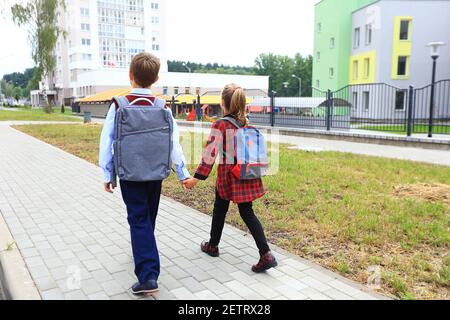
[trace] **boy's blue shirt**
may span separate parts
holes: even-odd
[[[112,177],[114,165],[113,158],[113,145],[115,130],[115,122],[116,108],[114,104],[112,104],[107,115],[102,132],[100,142],[99,161],[99,165],[102,169],[105,183],[112,182]],[[180,142],[179,130],[176,122],[174,119],[173,135],[172,139],[173,141],[172,162],[174,163],[176,172],[180,181],[183,181],[190,178],[190,174],[186,166],[186,162]],[[142,88],[136,88],[131,91],[131,94],[151,96],[152,94],[151,90]]]

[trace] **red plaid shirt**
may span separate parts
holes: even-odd
[[[202,160],[196,171],[195,178],[202,180],[206,180],[209,176],[213,168],[216,158],[220,153],[220,163],[218,167],[218,175],[216,185],[217,192],[222,199],[232,201],[238,204],[252,202],[266,194],[261,179],[247,180],[240,180],[235,178],[231,171],[234,166],[234,155],[227,155],[227,142],[234,141],[234,134],[236,131],[236,127],[228,121],[220,120],[212,125],[212,129],[206,147]],[[232,158],[227,160],[227,156]]]

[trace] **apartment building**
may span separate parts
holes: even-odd
[[[54,73],[42,82],[41,90],[32,92],[32,105],[41,105],[43,91],[53,103],[70,105],[73,101],[108,90],[121,88],[129,86],[128,73],[128,68],[134,55],[143,51],[151,52],[160,58],[162,63],[160,81],[153,87],[156,93],[168,95],[199,93],[220,89],[227,83],[238,80],[243,87],[251,89],[258,89],[268,92],[268,77],[236,76],[209,76],[194,74],[178,74],[168,73],[167,58],[166,0],[66,0],[66,9],[60,11],[59,25],[66,31],[68,36],[59,38],[55,52],[57,65]]]
[[[102,90],[110,89],[110,86],[95,82],[94,74],[101,74],[105,78],[121,76],[125,73],[134,55],[142,51],[152,52],[162,59],[162,72],[167,72],[164,18],[165,4],[163,0],[66,0],[66,10],[60,10],[60,27],[66,31],[66,37],[60,37],[57,43],[55,52],[56,62],[56,68],[54,73],[44,81],[43,87],[48,90],[47,94],[55,94],[55,98],[59,102],[71,100],[98,92]],[[116,86],[113,82],[112,87]]]

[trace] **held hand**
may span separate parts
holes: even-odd
[[[114,188],[111,182],[107,183],[104,183],[104,188],[105,192],[112,194],[115,192],[113,192]]]
[[[189,178],[183,182],[183,187],[188,190],[193,190],[197,184],[199,180],[195,178]]]

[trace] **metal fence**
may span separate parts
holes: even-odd
[[[247,107],[250,120],[252,124],[267,126],[329,130],[351,130],[357,132],[365,132],[370,131],[403,134],[410,136],[414,133],[427,133],[430,137],[434,134],[450,134],[450,79],[440,81],[421,88],[406,87],[402,88],[383,83],[373,84],[349,85],[335,91],[312,88],[312,97],[279,97],[273,92],[268,96],[263,97],[253,96]],[[181,98],[174,97],[170,103],[174,116],[192,121],[214,121],[222,117],[219,92],[212,96],[203,96],[191,97],[182,103]]]
[[[434,134],[450,134],[450,80],[443,80],[422,88],[400,88],[385,83],[373,84],[349,85],[336,91],[324,91],[314,88],[312,89],[313,97],[305,98],[276,97],[274,92],[270,97],[258,99],[249,104],[248,109],[251,122],[255,124],[282,127],[304,128],[330,130],[376,131],[403,134],[410,136],[414,133],[428,133],[430,137]]]

